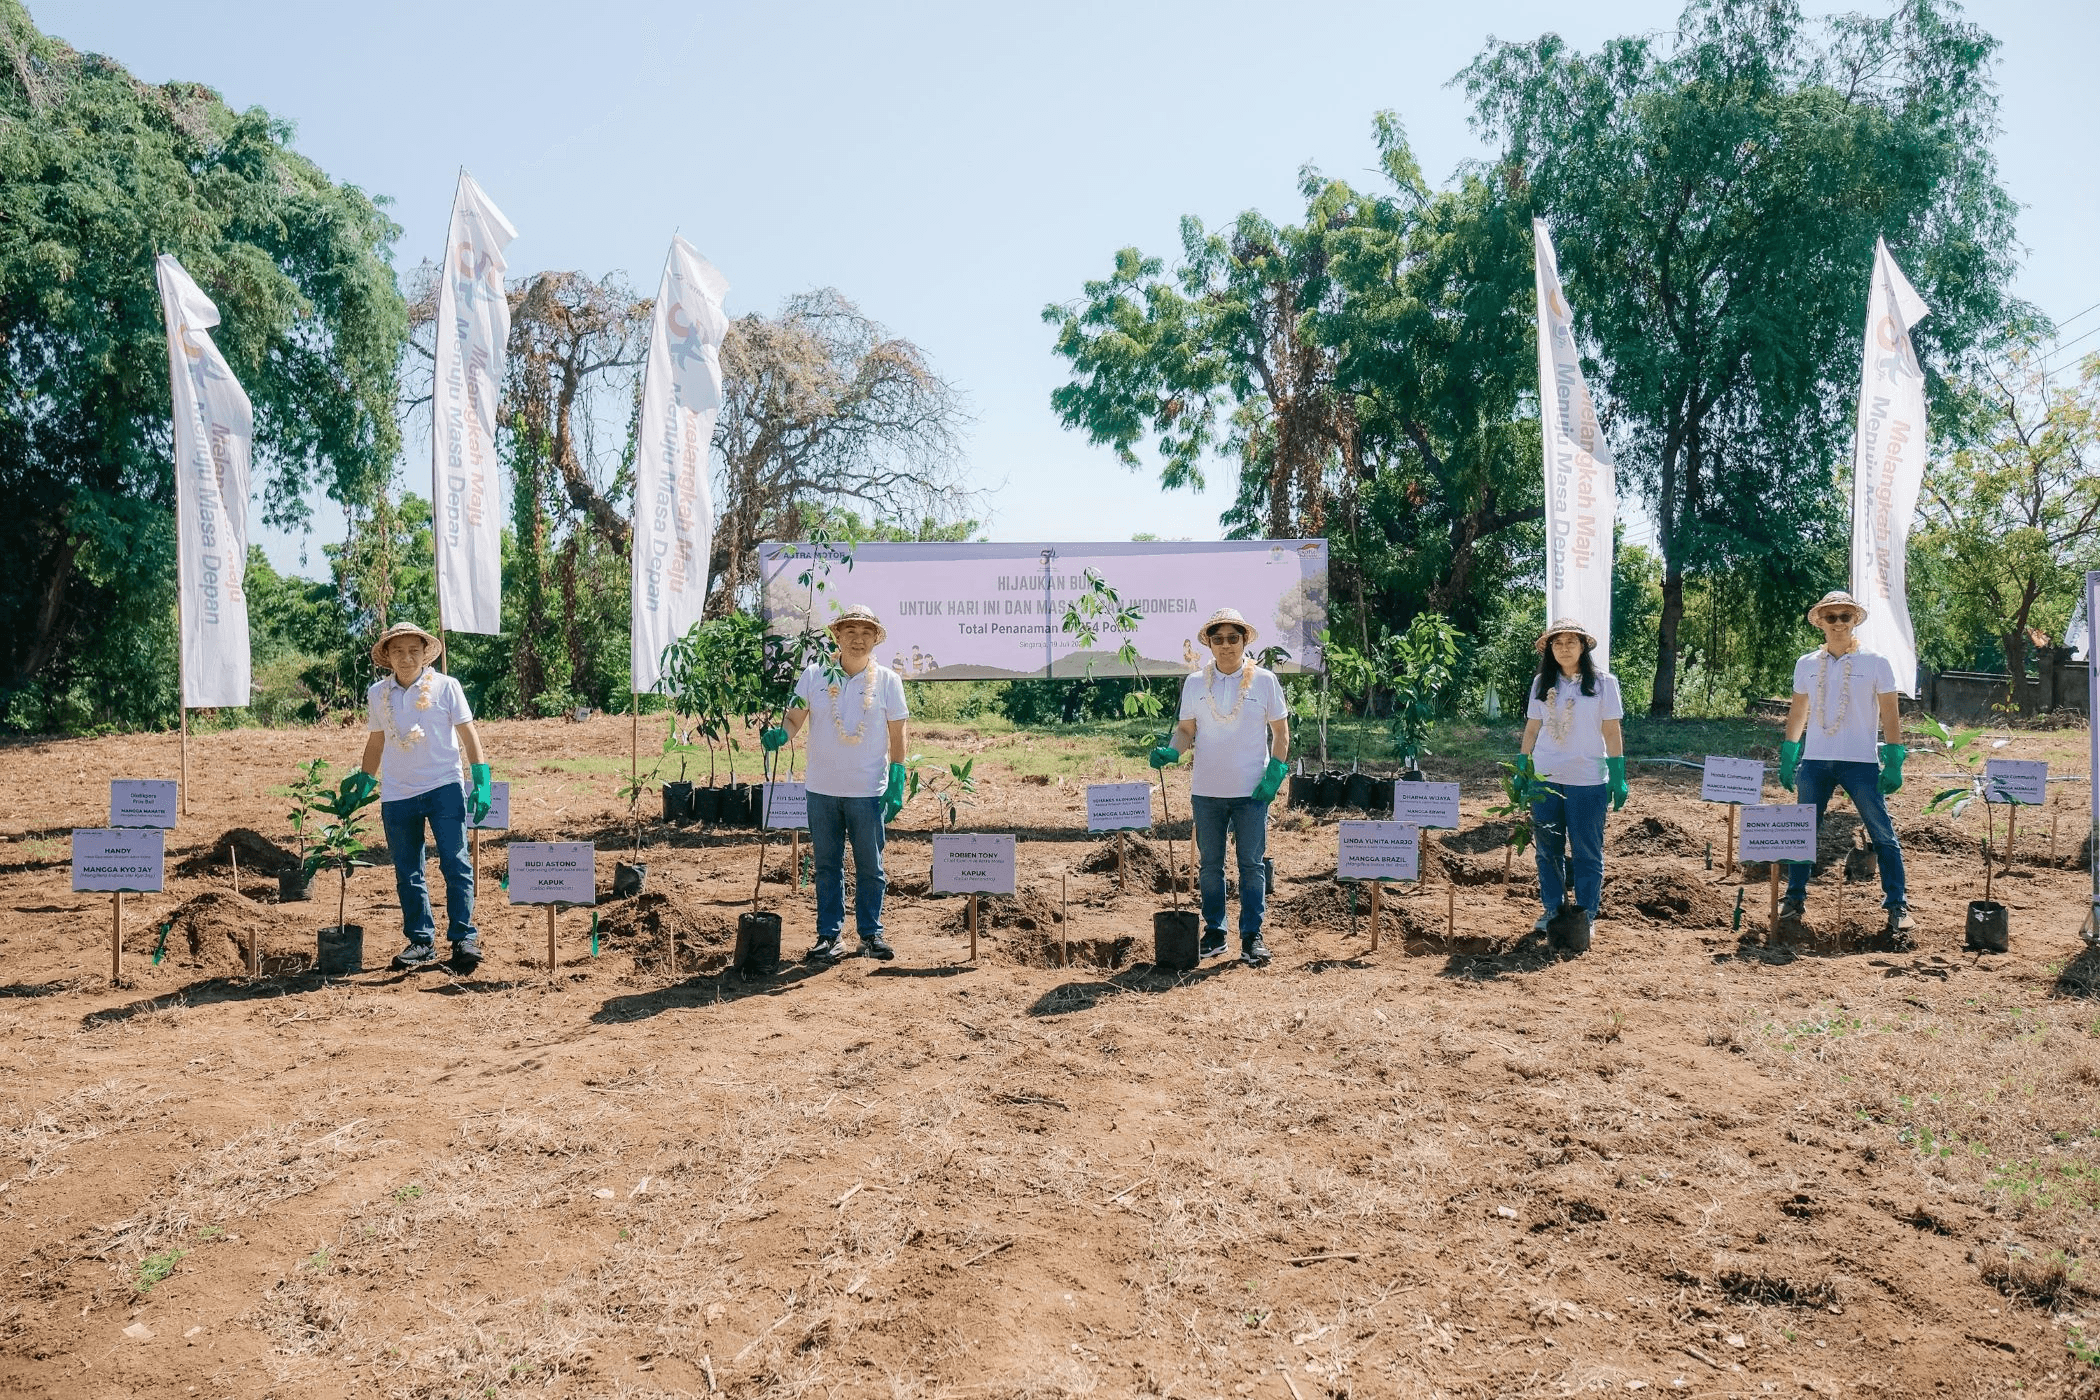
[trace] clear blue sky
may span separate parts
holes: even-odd
[[[671,231],[681,229],[731,279],[730,311],[771,310],[791,292],[830,284],[921,347],[966,395],[975,419],[966,448],[994,539],[1215,537],[1232,482],[1222,467],[1207,494],[1167,493],[1055,423],[1046,396],[1061,379],[1040,307],[1073,296],[1124,244],[1171,256],[1183,213],[1216,225],[1248,207],[1293,219],[1299,166],[1368,179],[1373,111],[1397,110],[1432,180],[1485,153],[1466,126],[1463,94],[1445,85],[1491,34],[1516,40],[1555,29],[1577,46],[1674,24],[1676,0],[1424,3],[910,5],[428,0],[316,4],[266,0],[27,0],[39,26],[80,48],[110,54],[146,81],[193,80],[297,123],[299,148],[335,177],[392,199],[403,269],[437,252],[458,166],[466,164],[518,227],[512,269],[621,270],[652,292]],[[2089,68],[2100,47],[2100,4],[2031,1],[1973,5],[1969,14],[2001,39],[2002,168],[2029,252],[2017,290],[2060,320],[2100,299],[2092,252],[2100,199]],[[314,538],[339,538],[341,522],[323,502]],[[298,540],[265,540],[280,565],[297,563]],[[2094,311],[2064,335],[2100,327]]]

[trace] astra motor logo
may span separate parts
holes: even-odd
[[[1887,353],[1877,361],[1877,370],[1885,375],[1900,375],[1911,378],[1917,378],[1921,373],[1907,332],[1892,315],[1883,315],[1875,326],[1875,339],[1880,348]]]
[[[206,330],[192,327],[186,319],[178,323],[178,340],[193,375],[215,381],[231,381],[233,377],[229,368],[220,356],[206,352],[214,347]]]

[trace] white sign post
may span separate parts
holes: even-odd
[[[968,893],[969,902],[967,919],[970,939],[970,959],[974,962],[978,954],[979,898],[982,893],[1011,894],[1015,891],[1016,839],[1012,834],[958,833],[934,835],[931,888],[936,893]]]
[[[557,966],[556,909],[558,904],[595,905],[595,875],[594,848],[591,842],[519,842],[509,846],[507,892],[513,905],[544,905],[547,910],[548,961],[551,978]]]
[[[1117,877],[1119,891],[1127,888],[1127,846],[1125,833],[1131,830],[1149,830],[1152,825],[1152,788],[1148,782],[1089,784],[1086,793],[1087,829],[1091,832],[1114,832],[1117,838]]]
[[[1460,805],[1461,784],[1454,782],[1394,781],[1393,817],[1395,822],[1417,826],[1457,830],[1461,826]]]
[[[2041,806],[2046,804],[2047,761],[1988,759],[1984,768],[1984,796],[1988,803]]]
[[[1420,877],[1420,828],[1412,823],[1396,821],[1343,821],[1338,824],[1337,879],[1370,881],[1371,895],[1369,951],[1376,952],[1379,946],[1383,883],[1387,880],[1413,881]]]
[[[807,808],[807,784],[800,782],[777,781],[763,784],[762,806],[766,829],[773,830],[803,831],[808,829]]]
[[[1817,852],[1817,811],[1814,804],[1778,804],[1743,807],[1741,855],[1747,860],[1762,860],[1769,863],[1769,887],[1768,936],[1776,937],[1780,862],[1814,862]]]
[[[110,828],[154,828],[171,829],[177,825],[178,784],[171,780],[116,779],[110,783]]]
[[[159,892],[164,888],[165,860],[164,832],[159,829],[75,829],[72,839],[71,864],[72,887],[75,892],[109,893],[112,897],[111,951],[111,980],[113,984],[121,980],[123,895],[128,892]]]
[[[1736,807],[1761,805],[1765,764],[1760,760],[1708,755],[1703,762],[1701,800],[1708,802],[1728,804],[1727,831],[1727,852],[1724,871],[1732,874],[1736,868]]]

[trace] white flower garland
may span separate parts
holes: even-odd
[[[1565,706],[1560,703],[1564,683],[1557,682],[1552,696],[1546,703],[1545,728],[1557,746],[1565,746],[1572,730],[1579,691],[1577,687],[1568,686]]]
[[[1251,662],[1242,661],[1235,700],[1230,710],[1221,714],[1216,706],[1213,689],[1218,673],[1215,662],[1205,667],[1205,700],[1213,718],[1222,724],[1230,724],[1234,722],[1242,707],[1251,685],[1254,668]]]
[[[406,733],[402,732],[396,720],[392,694],[384,696],[385,725],[389,738],[403,750],[412,749],[428,737],[420,723],[412,725]],[[420,711],[429,710],[432,704],[431,690],[435,680],[435,672],[425,665],[416,682],[414,708]],[[406,689],[397,680],[395,689]]]
[[[842,745],[855,746],[863,742],[868,721],[873,705],[876,675],[879,665],[871,661],[861,674],[865,683],[859,724],[851,735],[846,732],[839,711],[840,684],[832,683],[826,687],[831,703],[831,714],[838,740]]]
[[[1835,736],[1843,727],[1849,712],[1851,697],[1850,683],[1856,650],[1845,654],[1840,676],[1841,697],[1835,720],[1827,720],[1827,681],[1831,655],[1827,648],[1821,651],[1818,668],[1817,689],[1814,701],[1814,710],[1818,727],[1825,736]]]

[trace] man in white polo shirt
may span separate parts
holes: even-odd
[[[860,953],[887,961],[893,954],[880,921],[886,886],[883,858],[887,822],[895,818],[904,801],[907,703],[898,672],[875,662],[873,652],[887,632],[871,609],[854,605],[830,624],[841,678],[833,680],[821,664],[806,667],[794,692],[799,705],[788,712],[785,726],[765,730],[761,741],[768,751],[779,749],[807,727],[807,810],[814,864],[817,911],[816,942],[805,960],[830,964],[840,959],[845,908],[844,849],[850,840],[856,868],[854,911]]]
[[[1901,789],[1904,758],[1896,683],[1889,660],[1861,649],[1852,632],[1867,616],[1866,608],[1844,591],[1831,591],[1807,611],[1807,620],[1825,633],[1825,645],[1797,660],[1779,772],[1780,784],[1817,808],[1818,822],[1833,793],[1841,787],[1849,794],[1877,851],[1888,931],[1905,936],[1915,927],[1907,905],[1903,855],[1884,797]],[[1802,919],[1811,861],[1789,865],[1788,886],[1780,911],[1782,922]],[[1884,739],[1877,748],[1877,729]]]
[[[1270,956],[1261,935],[1267,895],[1264,863],[1268,809],[1287,771],[1289,736],[1286,697],[1276,675],[1244,658],[1245,649],[1258,634],[1240,613],[1227,607],[1212,614],[1197,637],[1212,653],[1212,663],[1184,679],[1178,724],[1168,742],[1154,749],[1149,759],[1155,769],[1175,764],[1186,750],[1194,746],[1191,801],[1199,859],[1199,887],[1204,929],[1199,949],[1203,957],[1219,956],[1226,950],[1224,856],[1228,831],[1237,853],[1242,960],[1255,968],[1266,965]]]

